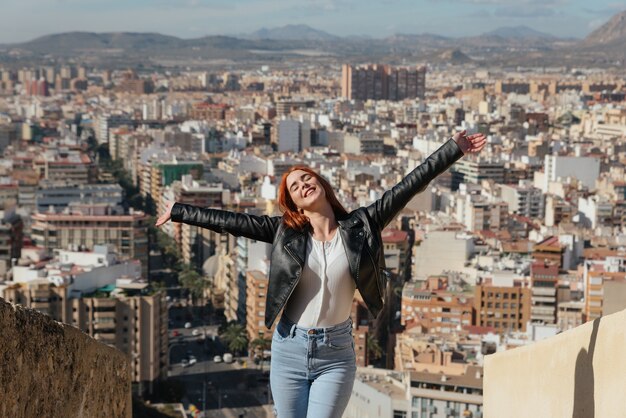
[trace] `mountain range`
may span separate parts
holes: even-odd
[[[514,65],[600,65],[626,62],[626,10],[616,15],[583,40],[562,39],[525,26],[500,28],[474,37],[453,38],[432,34],[397,34],[381,39],[362,37],[341,37],[303,25],[289,25],[277,28],[265,28],[249,34],[233,36],[208,36],[192,39],[183,39],[157,33],[134,33],[130,32],[112,33],[70,32],[44,36],[25,43],[0,45],[0,62],[18,63],[45,59],[79,59],[86,63],[117,65],[131,65],[136,62],[145,65],[205,65],[209,62],[255,61],[278,62],[293,60],[340,59],[344,61],[361,61],[382,60],[391,63],[420,61],[426,59],[434,63],[453,63],[462,64],[468,62]]]

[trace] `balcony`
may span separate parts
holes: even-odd
[[[532,288],[532,296],[556,296],[556,289],[554,288],[548,288],[534,287],[536,288]]]
[[[485,360],[484,377],[484,416],[488,418],[544,417],[591,418],[624,417],[624,377],[626,373],[626,360],[623,353],[626,342],[626,310],[587,323],[569,331],[531,345],[487,356]]]

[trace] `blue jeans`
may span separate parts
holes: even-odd
[[[272,394],[275,405],[275,412],[279,418],[341,418],[350,398],[355,377],[356,367],[351,318],[335,326],[324,328],[303,328],[296,325],[283,315],[277,325],[272,340],[270,381]]]

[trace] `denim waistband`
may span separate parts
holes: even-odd
[[[280,323],[289,329],[289,335],[293,337],[297,334],[312,336],[320,335],[324,336],[333,334],[349,332],[352,328],[352,320],[350,317],[346,320],[338,324],[328,327],[318,327],[308,328],[299,326],[288,318],[287,316],[283,314],[280,319]]]

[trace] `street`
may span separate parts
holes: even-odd
[[[170,311],[170,325],[169,364],[168,381],[179,382],[184,389],[184,394],[181,400],[187,410],[192,404],[201,411],[206,411],[205,417],[265,417],[267,411],[271,411],[271,407],[267,407],[269,389],[268,366],[266,362],[263,372],[258,365],[237,359],[229,364],[222,361],[217,363],[213,359],[217,354],[222,358],[227,350],[217,336],[219,326],[216,319],[204,314],[205,322],[198,319],[204,317],[198,308],[172,307]],[[183,359],[189,360],[190,356],[196,359],[197,363],[183,367]],[[191,328],[184,328],[186,322],[192,324]],[[202,322],[211,323],[203,326]]]

